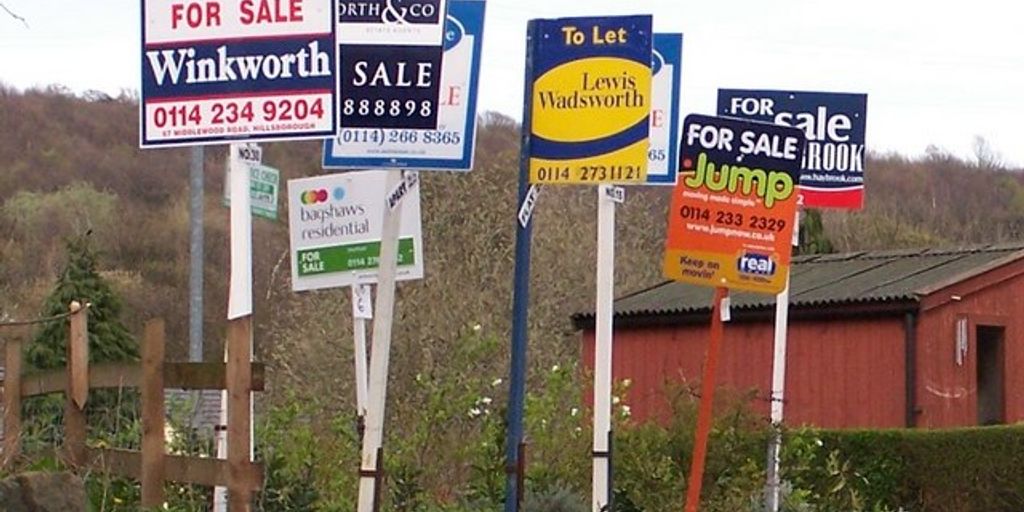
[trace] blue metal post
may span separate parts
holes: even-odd
[[[519,479],[517,474],[519,470],[520,444],[523,438],[523,426],[528,336],[528,315],[532,219],[523,226],[516,215],[515,261],[509,399],[507,414],[506,459],[506,487],[504,512],[517,512],[519,508]],[[536,22],[532,19],[528,25],[527,33],[525,85],[523,111],[517,211],[525,201],[529,187],[529,156],[531,125],[531,111],[533,86],[531,73]]]

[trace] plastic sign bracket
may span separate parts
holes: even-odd
[[[609,186],[604,187],[605,194],[605,198],[619,204],[624,204],[626,196],[626,191],[624,187],[616,186]]]
[[[406,195],[418,185],[419,181],[419,175],[417,171],[403,171],[403,176],[401,182],[387,194],[386,199],[389,210],[393,210],[399,205]]]
[[[230,146],[236,153],[236,159],[249,165],[260,165],[262,162],[262,149],[257,143],[237,143]]]
[[[535,207],[539,196],[540,189],[539,185],[531,185],[518,212],[518,217],[520,225],[524,228],[526,228],[530,222]]]

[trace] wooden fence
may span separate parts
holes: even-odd
[[[88,365],[88,309],[73,302],[70,314],[58,320],[69,322],[66,369],[22,374],[23,340],[8,338],[5,344],[5,377],[3,381],[4,433],[2,463],[5,467],[17,460],[21,450],[22,398],[65,392],[63,459],[70,467],[95,470],[122,477],[140,480],[142,490],[141,507],[159,507],[164,503],[164,485],[167,481],[208,486],[228,487],[231,512],[251,510],[253,493],[262,488],[263,478],[262,466],[250,460],[249,409],[252,391],[262,391],[264,386],[264,367],[251,361],[251,324],[234,322],[229,325],[228,363],[195,363],[165,362],[165,328],[162,319],[146,323],[143,339],[141,363],[103,363]],[[208,390],[228,390],[228,459],[170,455],[165,452],[165,389]],[[142,415],[141,451],[88,447],[86,441],[86,418],[84,409],[91,389],[140,387]]]

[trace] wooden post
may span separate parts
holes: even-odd
[[[84,308],[75,300],[70,306],[71,314],[70,319],[69,340],[67,350],[67,378],[64,423],[65,436],[64,441],[67,460],[73,466],[83,465],[86,461],[86,418],[84,407],[88,394],[88,333],[87,308]]]
[[[5,342],[5,369],[3,393],[4,415],[3,467],[8,467],[20,454],[21,445],[20,441],[21,419],[21,371],[22,359],[21,350],[22,344],[20,340],[11,338]]]
[[[710,337],[706,355],[701,392],[701,397],[698,414],[695,440],[686,498],[685,512],[695,512],[699,509],[703,475],[706,461],[708,439],[712,423],[713,401],[716,381],[717,369],[724,330],[724,321],[722,317],[723,302],[728,296],[728,289],[719,286],[715,291],[713,304],[711,310],[711,320]]]
[[[252,316],[244,317],[229,321],[227,336],[227,364],[226,373],[228,401],[228,424],[229,508],[231,512],[250,512],[252,503],[252,491],[245,484],[248,480],[251,464],[250,410],[251,398]]]
[[[142,350],[142,426],[141,481],[142,492],[141,503],[142,507],[159,507],[164,503],[165,446],[164,428],[165,424],[163,369],[165,345],[165,326],[163,320],[152,320],[146,324]]]

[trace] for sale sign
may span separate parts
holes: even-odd
[[[437,124],[443,53],[442,38],[446,18],[447,0],[366,0],[359,2],[338,2],[337,24],[339,65],[338,86],[340,128],[399,129],[437,129]]]
[[[376,283],[379,263],[383,213],[387,205],[386,172],[366,171],[323,176],[288,181],[289,222],[292,262],[292,288],[297,291]],[[403,281],[423,278],[423,253],[421,227],[419,186],[405,190],[401,212],[401,232],[399,237],[397,279]]]
[[[253,215],[276,221],[278,217],[278,198],[280,178],[280,170],[257,163],[247,163],[250,173],[250,207]],[[230,165],[225,170],[225,184],[223,202],[225,206],[230,206]]]
[[[613,17],[531,20],[529,27],[530,50],[528,76],[531,98],[529,122],[529,167],[530,183],[541,184],[606,183],[643,183],[647,174],[650,125],[652,68],[652,18],[648,16]]]
[[[783,291],[789,271],[792,237],[797,209],[797,187],[806,138],[798,128],[690,114],[684,122],[679,179],[673,191],[664,263],[664,274],[671,279],[712,287],[723,287],[775,294]]]
[[[678,171],[678,140],[680,120],[680,98],[683,34],[654,34],[652,60],[652,104],[650,130],[650,145],[648,156],[647,184],[675,185]]]
[[[468,170],[472,169],[476,124],[477,86],[480,72],[485,6],[484,0],[454,0],[449,3],[447,24],[444,33],[444,55],[441,67],[437,128],[424,130],[347,128],[340,130],[337,137],[325,141],[323,163],[324,168],[365,168],[369,167],[456,170]]]
[[[864,199],[864,168],[867,94],[722,89],[718,95],[718,115],[773,123],[798,128],[804,132],[808,141],[803,158],[800,183],[801,205],[810,208],[862,209]]]
[[[142,55],[142,96],[140,104],[140,145],[144,147],[217,143],[229,140],[261,141],[326,137],[335,133],[334,30],[331,0],[143,0]]]

